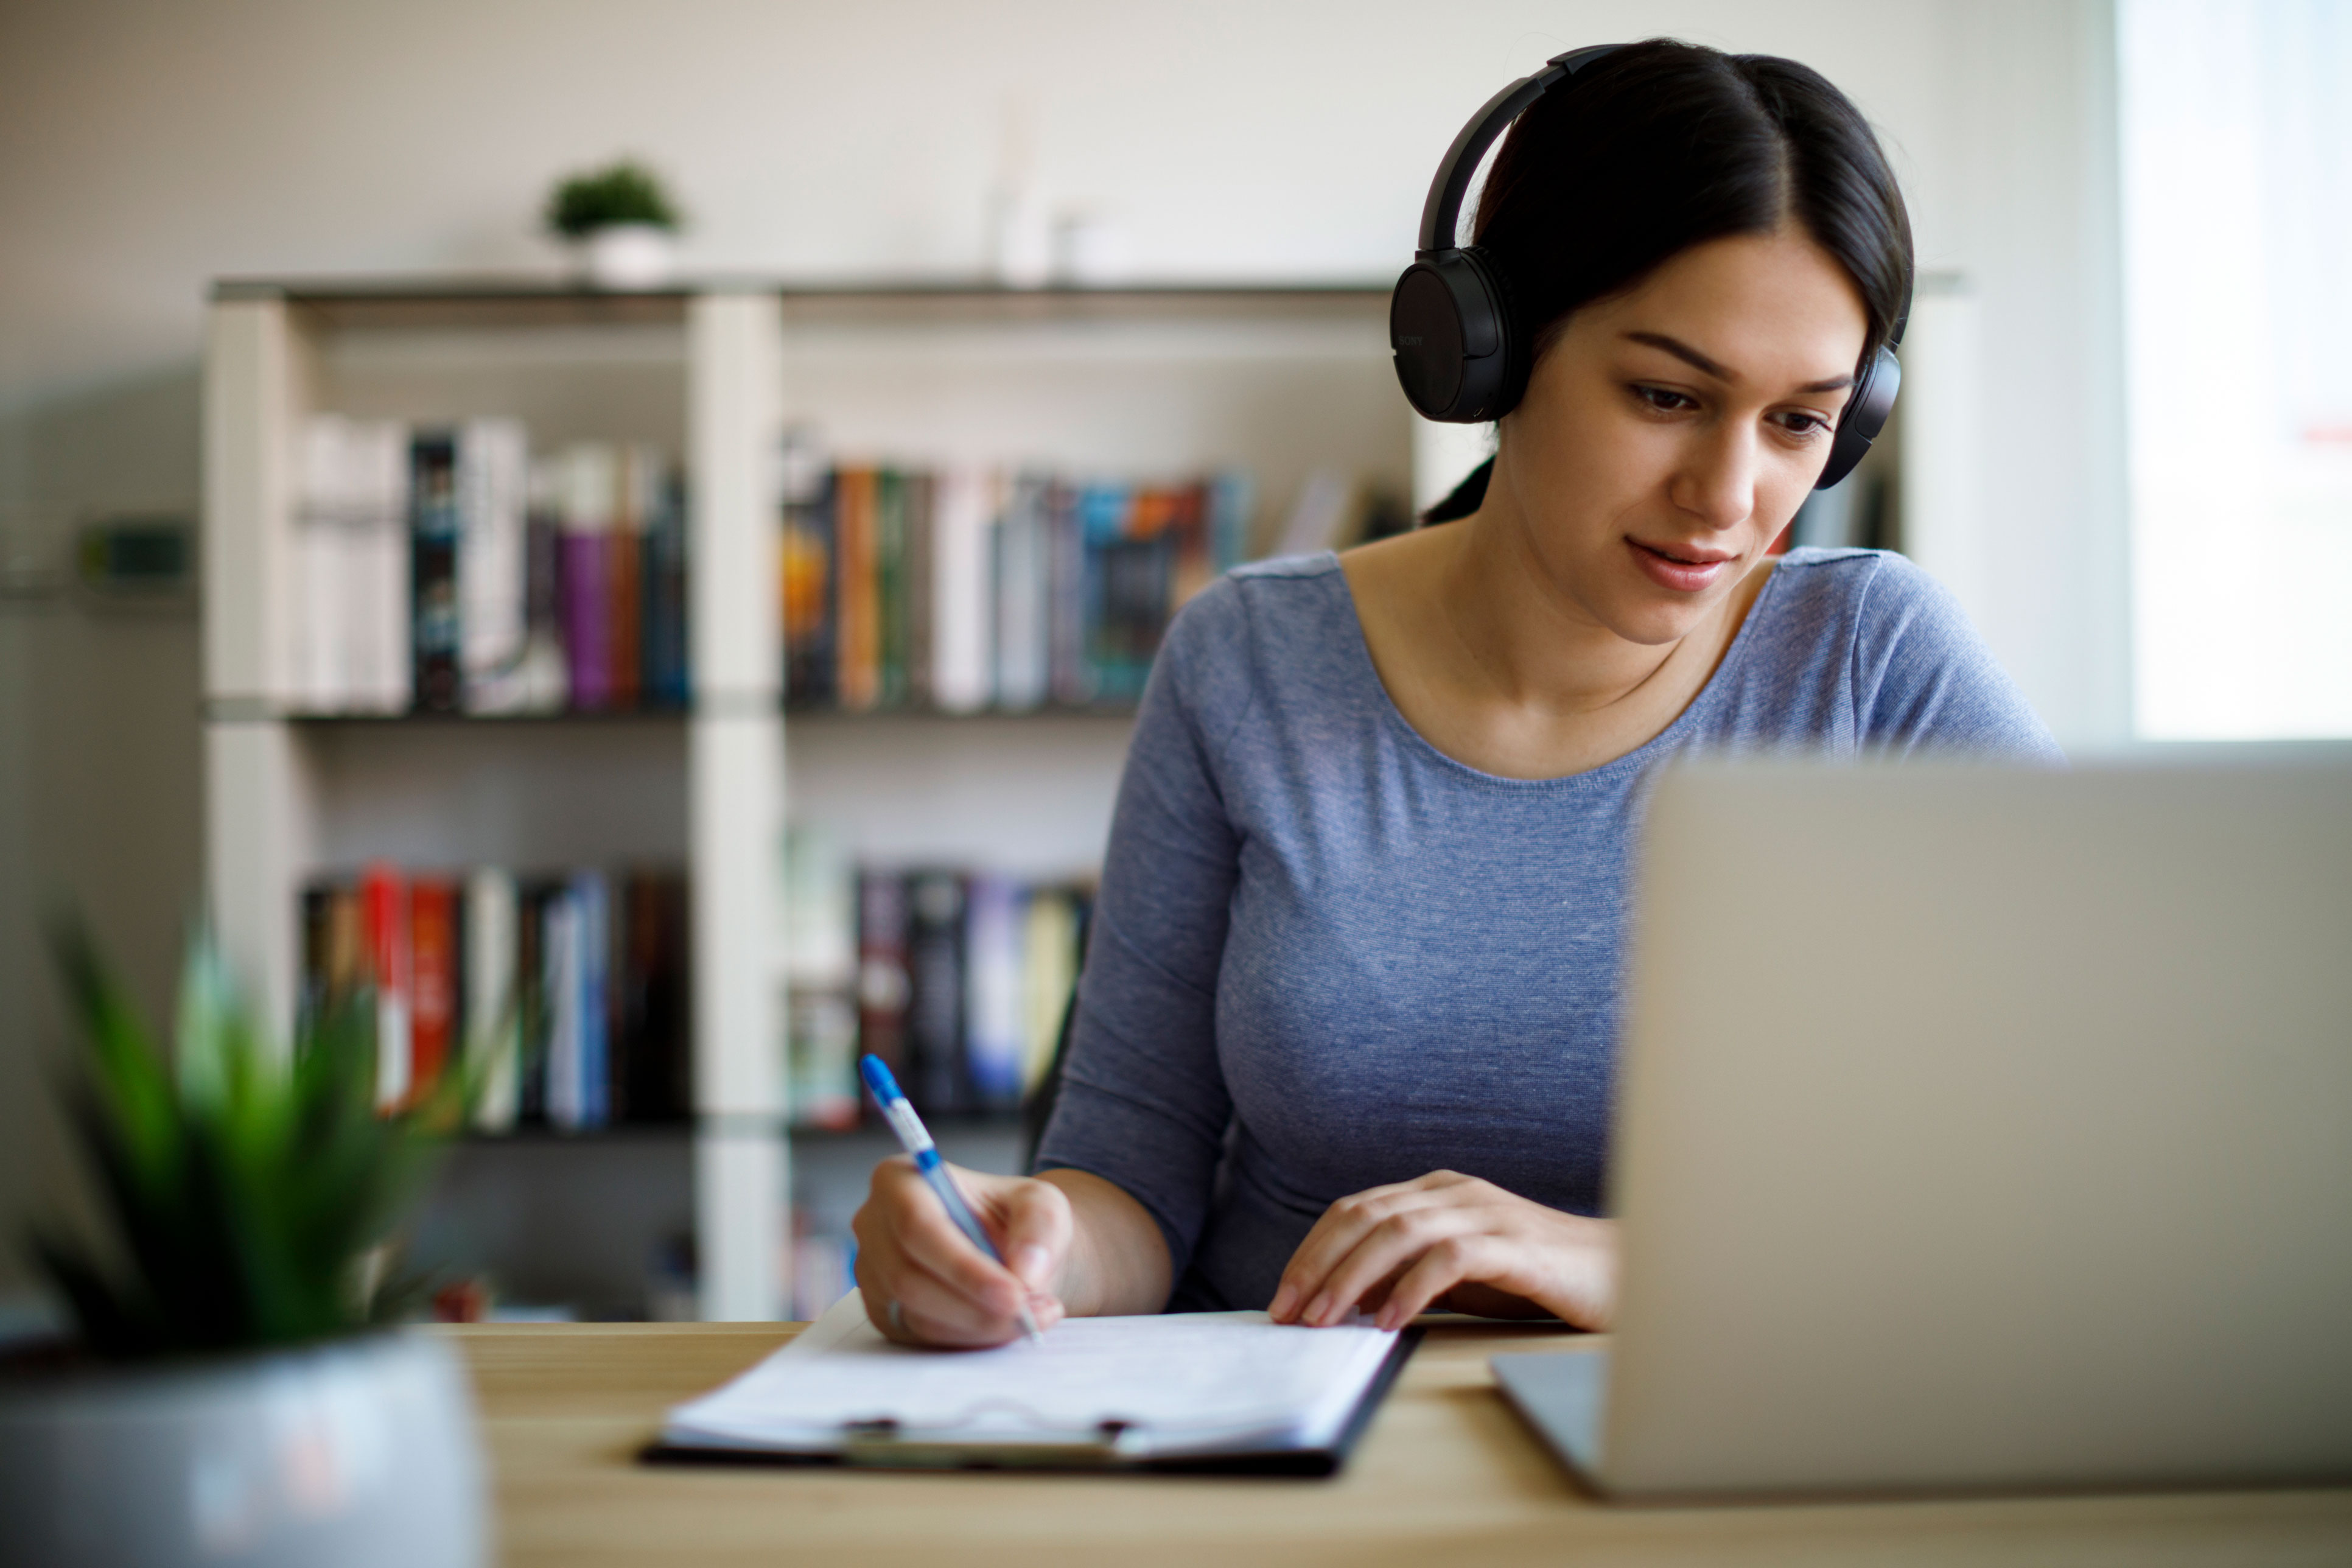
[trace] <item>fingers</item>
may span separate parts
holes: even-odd
[[[1337,1263],[1298,1312],[1297,1321],[1311,1326],[1328,1326],[1342,1320],[1361,1302],[1379,1293],[1393,1297],[1393,1289],[1381,1293],[1381,1287],[1405,1275],[1425,1254],[1459,1237],[1481,1223],[1475,1212],[1451,1206],[1424,1206],[1392,1215],[1366,1231],[1356,1247]]]
[[[1384,1331],[1402,1327],[1449,1289],[1496,1270],[1506,1262],[1494,1255],[1501,1243],[1492,1236],[1453,1235],[1431,1247],[1398,1278],[1376,1314],[1373,1323]]]
[[[859,1243],[857,1275],[870,1321],[885,1334],[900,1342],[961,1346],[1000,1345],[1019,1333],[1018,1312],[1025,1303],[1042,1326],[1063,1316],[1059,1301],[983,1254],[954,1226],[936,1194],[908,1160],[897,1156],[876,1167],[867,1199],[852,1226]],[[1043,1200],[1016,1191],[1045,1184],[954,1171],[959,1188],[1003,1244],[1016,1237],[1025,1266],[1048,1279],[1067,1249],[1070,1230],[1066,1201],[1050,1188]]]
[[[1023,1180],[1009,1184],[993,1192],[985,1215],[1008,1268],[1031,1292],[1058,1296],[1056,1282],[1060,1269],[1069,1252],[1074,1234],[1074,1215],[1068,1197],[1059,1188],[1046,1183]]]
[[[1437,1172],[1411,1182],[1370,1189],[1335,1202],[1318,1219],[1288,1264],[1267,1311],[1277,1322],[1307,1321],[1306,1312],[1325,1292],[1335,1270],[1377,1230],[1420,1211],[1475,1202],[1496,1191],[1486,1183],[1449,1172]],[[1330,1314],[1334,1321],[1347,1307]]]

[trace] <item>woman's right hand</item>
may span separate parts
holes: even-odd
[[[959,1230],[910,1159],[901,1154],[882,1162],[874,1171],[868,1196],[852,1222],[857,1244],[856,1276],[869,1320],[887,1336],[900,1342],[972,1348],[1007,1343],[1022,1331],[1017,1310],[1025,1302],[1042,1330],[1066,1315],[1056,1282],[1071,1249],[1074,1228],[1071,1201],[1060,1187],[1044,1181],[945,1167],[1005,1261],[1002,1266],[989,1258]]]

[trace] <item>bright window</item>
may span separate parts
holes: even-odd
[[[2120,0],[2118,9],[2137,731],[2153,740],[2352,736],[2352,0]]]

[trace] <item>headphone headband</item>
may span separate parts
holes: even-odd
[[[1461,208],[1467,195],[1469,184],[1487,149],[1511,122],[1546,91],[1623,46],[1601,45],[1585,47],[1551,58],[1542,70],[1514,81],[1496,94],[1460,131],[1443,160],[1425,200],[1418,247],[1423,255],[1454,247]]]

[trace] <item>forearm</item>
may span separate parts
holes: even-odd
[[[1040,1179],[1057,1187],[1067,1197],[1072,1213],[1073,1233],[1070,1247],[1055,1281],[1055,1291],[1071,1315],[1124,1315],[1159,1313],[1173,1288],[1171,1262],[1159,1226],[1143,1206],[1118,1185],[1087,1172],[1064,1168],[1042,1173]]]

